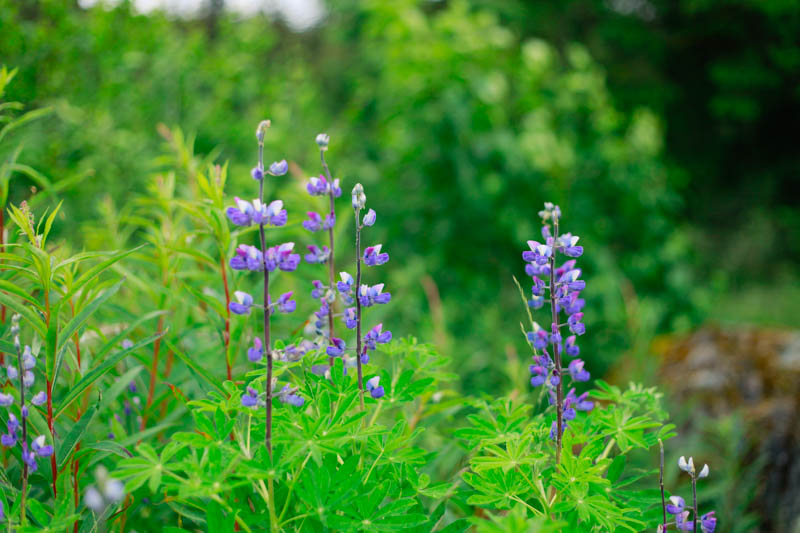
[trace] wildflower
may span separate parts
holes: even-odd
[[[312,284],[314,288],[311,293],[312,298],[316,299],[320,299],[324,294],[327,288],[322,283],[322,282],[318,280],[313,280]]]
[[[289,385],[285,385],[281,390],[279,394],[279,398],[282,403],[287,403],[296,407],[300,407],[304,405],[304,399],[300,396],[296,394],[298,389]]]
[[[305,257],[306,262],[312,264],[322,264],[326,263],[330,255],[330,249],[326,246],[323,245],[321,249],[315,245],[308,245],[309,253]]]
[[[674,495],[669,498],[669,502],[666,506],[666,511],[670,514],[676,515],[684,512],[685,502],[683,498],[676,495]]]
[[[714,510],[701,516],[701,527],[703,533],[714,533],[716,525],[717,520],[714,515]]]
[[[581,359],[576,359],[571,361],[568,367],[569,372],[573,380],[583,382],[590,380],[590,374],[584,368],[584,363]]]
[[[235,291],[234,293],[235,301],[230,301],[229,308],[232,313],[240,315],[247,315],[250,313],[253,302],[252,296],[242,291]]]
[[[264,174],[262,169],[258,167],[254,167],[251,171],[251,176],[254,180],[259,181],[263,180]]]
[[[538,350],[543,350],[547,346],[549,337],[546,331],[541,328],[538,324],[534,322],[533,325],[535,330],[527,333],[527,337],[529,341],[533,344],[534,348]]]
[[[704,464],[703,468],[701,470],[697,476],[699,480],[700,479],[707,477],[709,474],[709,468],[707,464]]]
[[[585,325],[581,321],[583,317],[583,312],[579,312],[569,316],[567,323],[571,332],[577,335],[581,335],[585,333]]]
[[[359,210],[364,209],[366,204],[366,198],[363,187],[359,182],[354,187],[352,191],[352,205],[354,209]]]
[[[326,353],[331,357],[338,357],[343,355],[346,345],[343,339],[333,337],[331,340],[331,345],[327,346]]]
[[[363,258],[365,265],[370,266],[378,266],[386,263],[389,259],[388,253],[381,253],[382,244],[377,245],[368,247],[365,249]]]
[[[296,270],[300,260],[299,254],[292,253],[294,246],[294,242],[288,242],[274,247],[268,248],[264,258],[264,262],[267,270],[271,272],[277,269],[288,272]]]
[[[383,397],[385,393],[384,388],[380,384],[380,376],[376,376],[366,381],[366,386],[368,391],[372,397],[372,398],[377,399]]]
[[[693,475],[695,471],[695,467],[694,466],[692,457],[689,458],[688,463],[684,456],[680,456],[678,463],[678,467],[682,470]]]
[[[317,213],[312,211],[307,213],[309,218],[302,223],[303,227],[309,231],[314,232],[322,230],[327,231],[335,226],[335,214],[331,213],[327,214],[324,219]]]
[[[248,386],[245,393],[241,399],[241,404],[245,407],[251,408],[253,407],[257,407],[259,403],[259,394],[257,390],[249,386]]]
[[[340,275],[341,280],[337,284],[337,288],[340,293],[346,294],[350,292],[352,288],[354,282],[353,278],[349,273],[345,272],[341,272]]]
[[[0,406],[4,406],[6,407],[11,406],[14,402],[14,397],[10,394],[0,393]]]
[[[273,162],[269,167],[268,171],[271,175],[276,176],[280,176],[285,175],[288,171],[288,164],[285,159],[278,162]]]
[[[230,261],[231,269],[238,270],[263,271],[263,254],[258,248],[248,245],[239,245],[236,250],[234,256]]]
[[[382,292],[384,285],[385,284],[381,283],[370,287],[370,286],[361,284],[358,296],[362,306],[369,307],[375,304],[387,304],[391,299],[391,294],[387,292]]]
[[[549,374],[548,369],[543,366],[539,365],[530,365],[529,369],[532,376],[530,381],[532,386],[537,387],[543,385],[546,381],[548,374]]]
[[[33,440],[32,445],[32,449],[38,456],[43,457],[47,457],[53,454],[54,449],[52,445],[45,445],[45,435],[41,435]]]
[[[40,391],[40,392],[34,395],[31,400],[31,403],[36,406],[40,406],[46,403],[47,399],[47,395],[45,391]]]
[[[238,226],[248,226],[252,223],[253,217],[252,219],[255,210],[252,204],[235,196],[236,207],[228,207],[225,212],[232,223]]]
[[[252,362],[257,362],[261,360],[263,356],[262,342],[259,337],[253,337],[253,346],[248,349],[247,353],[248,359]]]
[[[568,356],[575,357],[580,354],[580,350],[576,343],[576,335],[567,336],[564,346],[565,351]]]
[[[356,318],[356,307],[350,307],[345,310],[344,315],[345,326],[349,329],[355,329],[357,325]]]
[[[285,225],[288,219],[287,212],[283,207],[283,202],[280,200],[275,200],[266,205],[256,198],[253,202],[253,207],[254,211],[252,217],[253,223],[258,224],[271,225],[277,227]]]
[[[308,193],[313,196],[324,196],[332,193],[335,198],[341,197],[342,192],[338,179],[333,180],[331,185],[324,176],[320,175],[319,177],[310,177],[306,187]]]
[[[376,213],[373,209],[369,209],[367,213],[367,214],[364,215],[362,222],[364,226],[373,226],[376,220]]]
[[[291,299],[293,292],[291,291],[286,293],[285,293],[280,296],[276,305],[278,311],[287,314],[293,312],[296,308],[296,301]]]
[[[378,324],[369,331],[364,337],[364,341],[366,349],[373,350],[377,348],[377,344],[384,344],[390,342],[392,338],[392,333],[389,331],[382,332],[382,324]]]

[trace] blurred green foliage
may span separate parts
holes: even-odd
[[[330,162],[346,186],[362,180],[383,221],[380,239],[395,257],[389,282],[398,298],[391,320],[395,331],[434,339],[460,362],[467,388],[492,389],[505,381],[496,357],[518,350],[516,294],[510,277],[523,273],[520,255],[527,239],[537,238],[536,212],[545,199],[561,203],[569,228],[582,238],[588,252],[583,264],[589,282],[587,323],[592,333],[587,359],[599,373],[623,354],[644,355],[655,331],[681,330],[700,320],[731,275],[714,274],[713,260],[721,253],[745,273],[797,248],[797,232],[786,231],[779,247],[768,237],[796,218],[780,195],[793,168],[788,155],[755,174],[729,157],[739,127],[757,132],[775,111],[771,103],[777,91],[790,109],[797,95],[786,88],[796,44],[779,22],[797,25],[797,7],[738,2],[572,2],[561,4],[514,2],[347,1],[331,3],[323,23],[300,34],[265,16],[246,17],[212,10],[203,18],[180,18],[162,13],[138,14],[129,3],[88,9],[56,0],[25,0],[0,6],[1,61],[20,69],[8,97],[54,108],[54,115],[28,129],[23,160],[56,183],[92,173],[80,186],[67,193],[60,229],[77,246],[100,247],[91,224],[125,210],[133,193],[144,191],[152,171],[163,167],[159,122],[195,133],[195,152],[231,162],[229,190],[241,189],[252,161],[252,127],[264,116],[274,121],[266,153],[292,159],[292,178],[277,195],[291,195],[304,177],[319,172],[312,138],[323,129],[332,135]],[[692,64],[674,61],[697,52],[706,28],[721,43],[730,42],[740,20],[755,15],[764,38],[755,36],[726,53],[717,45]],[[716,225],[734,209],[740,218],[760,221],[767,237],[753,240],[738,223],[717,234]],[[781,200],[771,215],[741,208],[744,191],[757,201]],[[739,230],[743,246],[725,246],[716,238]],[[753,76],[735,75],[741,58],[749,58]],[[29,193],[22,179],[11,192],[16,203]],[[765,241],[768,248],[753,262],[750,243]],[[726,193],[723,186],[735,175],[737,185]],[[125,237],[137,244],[143,235]]]

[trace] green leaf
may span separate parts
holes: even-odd
[[[57,457],[59,458],[58,466],[59,470],[63,468],[66,463],[72,451],[83,436],[95,416],[97,412],[97,407],[93,404],[71,428],[62,441],[58,449]]]

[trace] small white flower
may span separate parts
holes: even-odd
[[[704,464],[704,465],[699,474],[698,473],[698,478],[704,478],[708,476],[709,474],[709,468],[707,464]]]

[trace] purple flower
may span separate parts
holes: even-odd
[[[554,420],[551,425],[550,434],[550,436],[549,434],[551,440],[556,440],[555,437],[557,430],[557,421]],[[562,436],[567,426],[566,422],[562,422],[561,432]]]
[[[571,332],[577,335],[581,335],[585,333],[585,325],[581,321],[584,315],[581,311],[572,315],[568,319],[568,325]]]
[[[288,219],[287,212],[283,207],[283,202],[280,200],[273,201],[268,204],[263,204],[257,199],[253,201],[254,211],[252,217],[253,223],[258,224],[272,225],[278,227],[285,225]]]
[[[346,345],[343,339],[333,337],[331,340],[331,345],[328,346],[326,350],[327,355],[334,357],[338,357],[343,355]]]
[[[321,298],[325,294],[326,286],[319,280],[315,280],[311,282],[314,287],[311,293],[312,298],[317,299]]]
[[[337,288],[339,292],[343,294],[347,294],[351,292],[354,281],[353,277],[349,273],[345,272],[341,272],[340,275],[341,280],[337,284]]]
[[[567,336],[564,346],[566,354],[571,357],[575,357],[580,354],[580,349],[576,343],[576,335]]]
[[[568,370],[571,376],[574,381],[584,382],[590,380],[590,374],[584,368],[584,362],[579,359],[575,359],[569,363]]]
[[[234,293],[235,301],[231,301],[229,307],[230,311],[239,315],[247,315],[250,313],[253,302],[252,296],[242,291],[235,291]]]
[[[47,395],[44,391],[40,391],[40,392],[36,394],[32,397],[31,402],[34,406],[40,406],[46,403],[47,399]]]
[[[279,394],[279,398],[282,403],[287,403],[296,407],[300,407],[304,405],[304,399],[300,396],[294,393],[298,390],[289,386],[291,385],[285,385],[281,390]]]
[[[268,271],[272,272],[277,268],[283,271],[295,271],[300,261],[300,255],[293,253],[294,243],[288,242],[268,249],[265,255],[265,264]]]
[[[378,245],[367,247],[364,252],[364,263],[368,266],[378,266],[386,263],[389,259],[388,253],[381,253],[381,249],[382,245],[378,243]]]
[[[669,498],[669,503],[666,504],[666,511],[670,514],[676,515],[683,512],[685,507],[685,502],[683,498],[676,495],[674,495]]]
[[[715,511],[712,511],[701,516],[701,527],[703,533],[714,533],[716,525],[717,520],[714,515]]]
[[[357,325],[357,319],[356,321],[357,316],[356,311],[357,311],[355,307],[350,307],[345,310],[344,315],[345,326],[349,329],[355,329]]]
[[[11,394],[1,393],[0,394],[0,406],[8,407],[14,403],[14,398]]]
[[[287,314],[293,312],[296,308],[296,301],[291,299],[293,292],[289,291],[290,292],[285,293],[280,296],[276,305],[279,312]]]
[[[548,339],[548,335],[546,331],[538,326],[538,324],[534,323],[535,331],[527,333],[527,337],[529,341],[533,344],[534,348],[538,350],[542,350],[547,347]]]
[[[363,225],[366,226],[373,226],[376,221],[376,213],[373,209],[369,209],[367,213],[367,214],[364,215],[363,220]]]
[[[16,443],[16,433],[11,433],[7,434],[3,434],[0,438],[0,444],[5,447],[13,447]]]
[[[565,273],[560,277],[558,282],[562,284],[566,284],[569,290],[574,291],[580,291],[585,289],[585,281],[578,279],[581,274],[581,269],[572,269]]]
[[[315,245],[308,245],[309,253],[305,257],[306,262],[312,264],[322,264],[326,263],[330,255],[330,249],[326,246],[323,245],[321,249]]]
[[[312,212],[307,212],[308,220],[303,220],[302,225],[307,231],[314,232],[322,230],[322,217],[316,212],[310,211]]]
[[[320,177],[311,177],[306,187],[308,193],[314,196],[321,196],[329,194],[331,190],[335,198],[341,197],[342,191],[339,185],[339,179],[334,179],[332,187],[323,175],[318,176]]]
[[[24,370],[30,370],[34,368],[36,364],[36,359],[32,354],[30,346],[26,345],[24,348],[22,359],[22,365]]]
[[[529,369],[532,376],[530,381],[532,386],[537,387],[543,385],[546,381],[548,374],[548,370],[544,366],[538,365],[530,365]]]
[[[538,265],[544,265],[552,254],[552,248],[546,244],[542,244],[536,241],[531,240],[527,242],[531,250],[523,252],[522,256],[524,261],[535,263]]]
[[[250,408],[258,406],[259,394],[257,390],[253,388],[248,386],[245,394],[242,395],[241,402],[242,406]]]
[[[558,249],[564,254],[570,257],[580,257],[583,253],[583,247],[576,245],[580,237],[572,236],[569,232],[560,236],[558,240]]]
[[[262,170],[258,167],[254,167],[251,171],[251,176],[254,180],[258,181],[262,180],[264,175]]]
[[[372,350],[376,349],[377,344],[384,344],[390,342],[392,338],[392,335],[390,331],[382,332],[382,324],[378,324],[367,333],[364,338],[365,348]]]
[[[239,245],[236,250],[234,256],[230,261],[231,269],[238,270],[263,271],[263,256],[261,251],[256,247],[248,245]]]
[[[380,376],[376,376],[366,381],[366,386],[368,391],[369,391],[372,398],[376,399],[380,398],[384,396],[385,392],[383,387],[379,385],[380,381]]]
[[[254,212],[254,206],[248,202],[237,197],[235,197],[236,207],[228,207],[226,210],[226,214],[233,224],[240,226],[248,226],[252,223],[252,219]]]
[[[46,457],[51,456],[54,450],[52,445],[45,445],[45,435],[41,435],[33,440],[32,445],[32,449],[38,456],[42,457]]]
[[[274,162],[270,165],[268,170],[271,175],[276,176],[280,176],[285,175],[288,171],[288,164],[285,159],[278,162]]]
[[[259,337],[253,337],[253,346],[249,348],[247,352],[248,358],[251,362],[257,362],[261,360],[263,356],[262,342]]]
[[[382,292],[384,285],[383,283],[372,286],[361,285],[359,292],[359,298],[363,307],[369,307],[375,304],[385,304],[389,302],[391,298],[391,294],[387,292]]]

